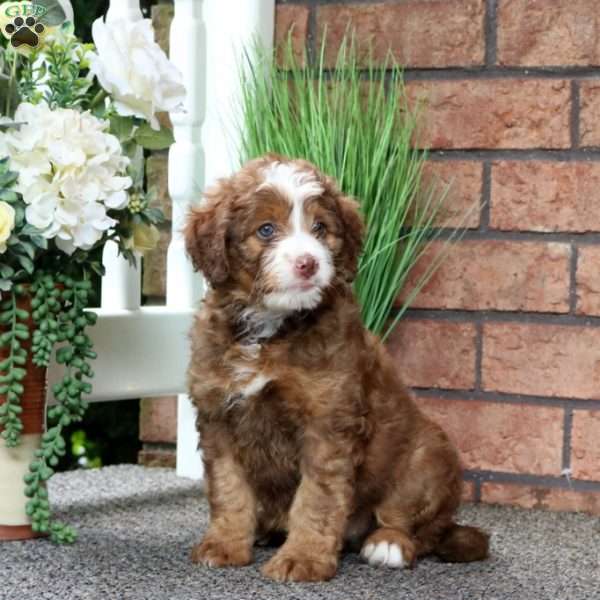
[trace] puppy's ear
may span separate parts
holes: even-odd
[[[229,278],[229,267],[226,246],[227,231],[229,220],[229,210],[224,199],[220,198],[209,197],[206,204],[192,208],[189,212],[184,230],[184,235],[186,250],[196,270],[201,271],[213,287],[223,283]]]
[[[344,275],[347,281],[351,282],[355,279],[358,268],[358,262],[361,254],[363,239],[365,232],[365,226],[356,201],[340,195],[337,199],[339,214],[343,223],[344,229],[344,244],[343,255]]]

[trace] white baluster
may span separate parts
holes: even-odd
[[[138,258],[138,267],[133,269],[123,257],[118,256],[117,246],[113,242],[106,244],[103,254],[103,263],[107,272],[102,281],[102,290],[101,305],[103,309],[127,309],[132,310],[139,309],[141,298],[141,272]],[[107,16],[107,21],[111,21],[123,19],[133,21],[143,18],[138,0],[111,0]]]
[[[176,141],[169,152],[169,190],[173,204],[172,237],[167,256],[167,305],[172,308],[188,308],[195,305],[203,294],[202,278],[194,272],[192,266],[186,256],[182,230],[189,207],[200,199],[204,181],[204,157],[201,145],[201,128],[205,110],[205,56],[206,33],[202,16],[202,0],[175,0],[175,14],[171,29],[170,58],[182,73],[187,95],[184,112],[175,113],[171,115]],[[198,437],[195,425],[196,415],[188,396],[178,395],[177,472],[180,476],[200,478],[204,475],[198,446]]]
[[[123,257],[118,255],[118,245],[113,241],[106,243],[103,254],[103,264],[106,270],[106,275],[102,278],[101,295],[101,307],[105,310],[138,310],[141,303],[141,280],[140,259],[138,255],[136,267],[131,266]]]
[[[110,4],[106,18],[107,22],[119,20],[135,21],[143,19],[143,15],[140,8],[139,0],[110,0]]]
[[[219,177],[226,176],[239,167],[239,134],[240,116],[237,112],[241,95],[241,85],[240,69],[247,66],[246,52],[251,57],[255,42],[260,42],[267,52],[273,47],[275,0],[246,0],[236,3],[233,10],[232,2],[220,0],[207,0],[205,13],[208,33],[207,91],[208,89],[206,119],[203,131],[204,147],[211,149],[206,154],[206,186],[210,185]]]

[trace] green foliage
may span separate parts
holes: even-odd
[[[443,204],[444,195],[423,186],[421,176],[426,155],[414,149],[412,143],[417,127],[417,115],[408,109],[401,68],[391,60],[380,66],[370,59],[364,63],[352,41],[345,41],[341,44],[335,68],[327,69],[324,58],[325,39],[316,66],[310,66],[305,56],[302,63],[295,57],[290,37],[283,49],[285,71],[273,64],[271,58],[258,49],[243,77],[242,121],[239,125],[242,135],[242,162],[269,152],[310,160],[326,173],[336,178],[344,193],[359,199],[368,229],[355,288],[366,326],[377,334],[387,336],[418,290],[428,280],[442,256],[437,257],[405,304],[394,315],[394,303],[412,268],[425,250],[427,242],[436,237],[434,222]]]
[[[86,77],[87,68],[86,53],[92,49],[93,45],[83,44],[75,37],[72,23],[65,23],[53,41],[45,43],[41,49],[33,51],[21,68],[19,80],[19,92],[21,100],[35,104],[44,101],[51,107],[73,108],[79,106],[85,109],[92,108],[96,97],[100,91],[99,86]]]
[[[163,126],[159,130],[155,130],[147,123],[142,123],[137,129],[134,136],[136,142],[145,149],[158,151],[168,149],[175,141],[172,130]]]
[[[0,361],[0,395],[6,395],[6,400],[0,407],[0,425],[3,429],[1,436],[5,441],[7,447],[15,447],[20,443],[23,426],[19,416],[22,412],[21,399],[24,390],[23,381],[26,375],[27,352],[22,343],[30,338],[27,323],[30,314],[17,306],[17,297],[23,294],[23,286],[16,286],[12,291],[8,299],[1,304],[0,323],[6,330],[0,336],[0,349],[7,349],[8,355],[4,360]]]
[[[71,527],[52,520],[45,487],[45,483],[52,475],[61,458],[66,454],[65,428],[75,422],[81,421],[88,405],[83,396],[90,393],[92,389],[88,380],[94,376],[89,361],[96,357],[91,340],[86,332],[87,327],[96,323],[96,314],[84,311],[88,305],[92,286],[86,272],[82,271],[77,279],[62,274],[55,277],[49,273],[38,273],[31,287],[32,301],[32,316],[36,326],[33,336],[33,360],[39,366],[48,366],[52,351],[60,344],[56,352],[56,362],[65,366],[62,380],[54,385],[52,391],[57,403],[48,410],[48,428],[42,439],[41,448],[35,452],[35,457],[24,480],[26,485],[25,493],[29,500],[26,505],[27,514],[31,517],[34,531],[49,533],[52,540],[58,543],[69,543],[75,540],[75,532]]]

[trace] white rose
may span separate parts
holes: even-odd
[[[3,254],[7,249],[6,243],[10,237],[15,225],[15,212],[11,205],[3,201],[0,201],[0,254]]]
[[[102,87],[112,96],[116,110],[121,116],[133,116],[146,119],[156,131],[160,128],[156,113],[164,111],[173,112],[181,109],[185,96],[185,90],[180,73],[155,41],[151,21],[147,19],[131,22],[123,20],[112,21],[107,24],[100,18],[93,23],[92,33],[98,54],[91,54],[91,72],[96,75]]]

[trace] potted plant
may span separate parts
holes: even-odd
[[[162,213],[152,206],[152,193],[145,190],[144,149],[165,149],[173,142],[171,131],[160,126],[156,113],[179,109],[185,97],[180,75],[155,42],[150,20],[128,21],[98,19],[93,26],[94,44],[84,44],[75,36],[70,21],[59,26],[47,24],[36,44],[13,43],[14,19],[0,23],[0,30],[6,39],[0,50],[2,115],[0,127],[0,437],[0,539],[18,539],[47,534],[55,542],[70,542],[76,537],[71,527],[53,520],[45,485],[66,448],[63,431],[69,424],[82,419],[92,387],[94,350],[88,332],[97,316],[87,309],[92,297],[95,279],[103,273],[101,258],[106,242],[116,242],[122,255],[131,261],[156,243]],[[46,370],[53,357],[64,368],[61,380],[51,390],[55,403],[46,412]],[[39,11],[47,3],[15,2],[27,26],[28,11],[35,9],[38,22],[45,23]]]

